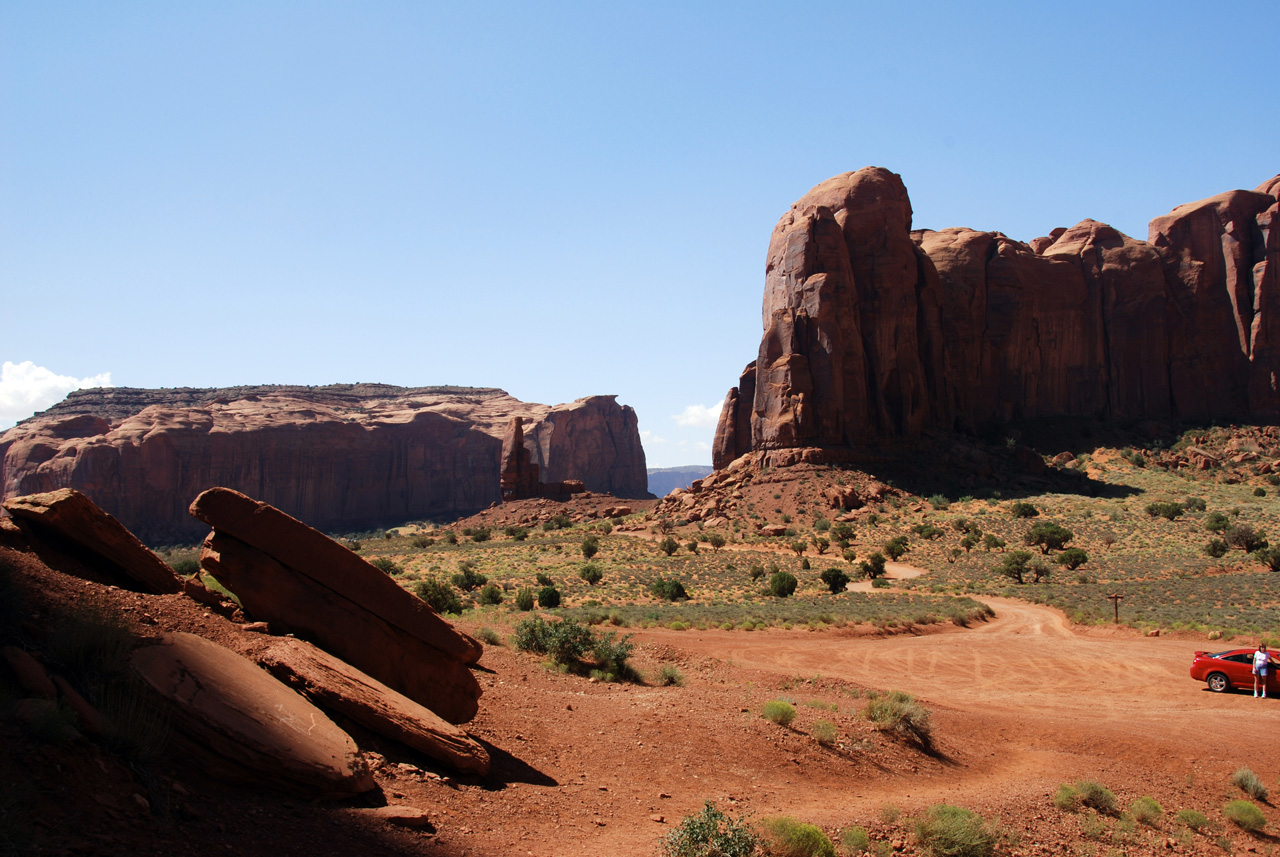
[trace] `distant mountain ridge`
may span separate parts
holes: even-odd
[[[649,491],[660,499],[677,488],[687,488],[694,480],[702,478],[714,471],[710,465],[687,465],[668,468],[651,468],[647,470]]]

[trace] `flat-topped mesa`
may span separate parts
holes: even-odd
[[[813,447],[835,457],[871,442],[917,435],[928,429],[965,430],[1002,422],[1058,415],[1127,420],[1170,417],[1271,419],[1280,416],[1280,282],[1275,217],[1280,176],[1252,191],[1235,191],[1185,206],[1152,222],[1149,244],[1090,219],[1025,245],[1000,233],[961,229],[911,231],[911,204],[899,176],[881,168],[867,168],[824,181],[791,207],[775,227],[767,256],[761,349],[726,398],[712,452],[717,470],[748,452],[762,452],[781,463],[795,458],[770,451]]]
[[[205,533],[185,512],[193,497],[219,484],[243,491],[327,531],[353,531],[431,517],[452,517],[480,510],[501,499],[502,444],[513,416],[522,418],[524,447],[543,478],[555,484],[577,479],[589,490],[625,497],[646,497],[647,475],[635,412],[611,396],[593,396],[554,406],[521,402],[500,389],[359,384],[322,387],[273,386],[150,390],[111,388],[77,391],[62,402],[0,435],[0,499],[75,487],[148,543],[163,544],[196,541]]]

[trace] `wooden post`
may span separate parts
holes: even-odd
[[[1112,594],[1105,597],[1113,602],[1114,614],[1114,622],[1118,625],[1118,605],[1120,601],[1124,596],[1120,594]]]

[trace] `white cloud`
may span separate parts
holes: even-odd
[[[718,402],[709,407],[697,404],[687,406],[682,413],[671,416],[681,427],[715,428],[722,410],[723,402]]]
[[[19,363],[5,361],[0,367],[0,431],[58,402],[70,392],[81,388],[111,386],[110,372],[81,379],[59,375],[30,361]]]
[[[643,444],[658,444],[667,443],[666,439],[660,436],[656,435],[651,431],[647,430],[641,430],[639,433]]]

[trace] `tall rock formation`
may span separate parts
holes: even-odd
[[[634,411],[609,396],[595,396],[558,406],[524,403],[497,389],[438,387],[411,388],[364,384],[321,387],[262,386],[221,389],[142,390],[126,388],[82,390],[0,435],[0,498],[75,487],[150,544],[197,541],[207,530],[185,513],[194,496],[216,484],[245,492],[325,530],[356,530],[414,519],[469,513],[499,500],[502,441],[512,417],[523,417],[526,448],[546,479],[583,481],[588,489],[628,497],[646,497],[647,473]]]
[[[761,349],[726,398],[716,433],[712,460],[718,470],[746,452],[814,447],[838,454],[877,439],[914,436],[927,429],[968,429],[995,422],[1053,416],[1084,416],[1126,420],[1156,417],[1273,419],[1280,414],[1280,254],[1274,229],[1280,176],[1253,191],[1235,191],[1181,207],[1151,223],[1149,244],[1090,219],[1025,245],[996,232],[956,229],[911,231],[911,205],[900,177],[879,167],[830,178],[813,189],[781,217],[767,252]]]

